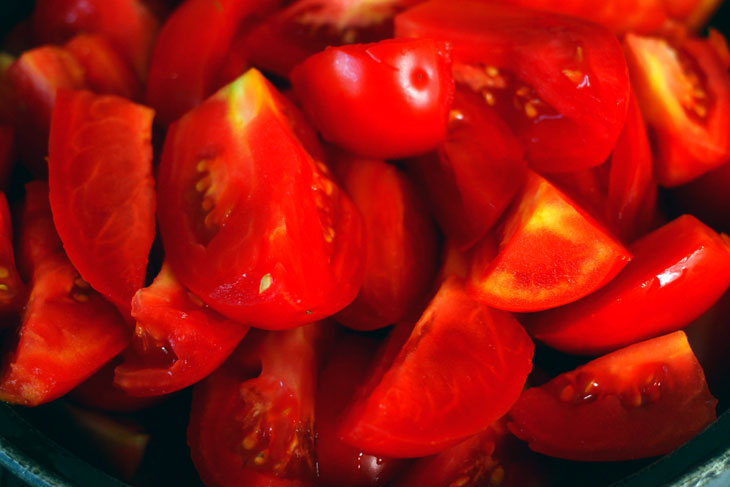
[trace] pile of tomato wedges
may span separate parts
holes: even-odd
[[[730,367],[717,342],[727,343],[730,269],[730,174],[730,52],[722,33],[705,27],[720,0],[380,0],[36,0],[32,14],[6,34],[0,56],[0,184],[8,196],[0,197],[0,313],[5,334],[0,371],[0,400],[32,407],[66,396],[82,407],[120,413],[152,407],[179,390],[193,388],[187,440],[194,465],[206,487],[352,486],[445,487],[550,485],[509,451],[516,442],[551,458],[595,462],[650,458],[673,451],[715,421],[717,402],[710,391]],[[554,357],[568,357],[577,368],[554,368]]]

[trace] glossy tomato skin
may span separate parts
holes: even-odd
[[[387,342],[381,359],[376,363],[366,384],[345,413],[339,432],[345,442],[370,453],[393,457],[414,457],[436,453],[482,430],[505,413],[519,395],[532,364],[533,344],[521,326],[512,315],[488,307],[471,299],[458,279],[452,278],[444,283],[413,329],[400,325],[395,329],[396,335]]]
[[[717,401],[710,395],[701,367],[689,346],[683,331],[673,333],[635,344],[594,360],[572,371],[561,375],[542,386],[526,390],[510,412],[512,433],[529,443],[532,449],[540,453],[567,459],[589,461],[616,461],[657,456],[674,450],[716,419],[715,408]]]
[[[359,290],[363,275],[363,230],[361,217],[351,201],[332,179],[326,166],[306,150],[297,134],[308,132],[304,126],[297,128],[301,115],[293,116],[297,109],[286,100],[255,70],[251,70],[176,123],[168,133],[163,152],[158,185],[160,230],[170,265],[182,284],[223,315],[249,325],[270,329],[291,328],[332,314],[351,302]]]
[[[383,485],[390,481],[404,462],[401,460],[370,455],[343,442],[337,435],[338,418],[356,392],[357,388],[366,377],[370,366],[375,358],[379,341],[366,335],[347,333],[337,337],[336,344],[321,373],[318,380],[315,429],[317,434],[315,445],[318,468],[318,482],[324,485],[341,486],[362,486]]]
[[[344,2],[328,0],[297,0],[279,10],[244,35],[244,44],[253,64],[268,72],[272,72],[282,77],[287,77],[294,66],[330,46],[338,46],[356,43],[371,43],[393,37],[393,18],[396,13],[411,5],[418,3],[421,0],[386,0],[375,2],[359,0]]]
[[[441,227],[459,249],[465,250],[473,245],[486,234],[502,215],[525,181],[527,165],[520,144],[508,126],[499,117],[495,111],[484,103],[484,97],[460,87],[455,90],[454,102],[450,111],[447,138],[439,147],[437,152],[410,161],[408,168],[418,182],[424,186],[435,215]]]
[[[525,148],[527,160],[535,170],[545,172],[565,172],[592,167],[604,162],[617,140],[626,116],[629,91],[629,81],[625,61],[617,40],[609,30],[583,20],[496,2],[473,0],[455,3],[444,0],[433,0],[417,5],[396,17],[396,35],[406,37],[427,37],[448,41],[453,47],[454,77],[457,83],[466,85],[484,96],[486,104],[493,106],[513,129]]]
[[[663,38],[641,36],[629,34],[625,37],[624,45],[631,74],[643,115],[653,137],[656,160],[656,179],[662,186],[671,187],[686,183],[706,172],[722,165],[730,160],[730,142],[726,136],[730,126],[730,77],[727,66],[715,49],[708,41],[695,38],[690,38],[673,43]]]
[[[629,247],[635,259],[611,282],[591,295],[567,306],[536,315],[528,327],[532,335],[554,348],[570,353],[592,355],[608,352],[641,340],[677,330],[694,320],[712,306],[730,285],[730,241],[727,236],[718,234],[691,216],[685,215],[636,241]]]
[[[156,19],[141,0],[40,0],[36,2],[31,21],[33,32],[37,41],[41,43],[64,43],[75,34],[84,33],[97,34],[107,39],[133,68],[141,81],[146,79],[150,57],[159,26]]]
[[[337,154],[333,169],[362,215],[365,226],[365,278],[358,294],[354,301],[334,316],[337,321],[351,328],[362,330],[370,330],[390,325],[402,320],[408,312],[423,300],[431,287],[434,275],[438,242],[437,231],[424,202],[410,180],[399,169],[381,160],[359,158],[344,154]]]
[[[475,298],[493,307],[510,311],[526,312],[552,308],[569,303],[589,294],[610,281],[631,259],[631,255],[604,227],[545,179],[531,171],[521,194],[497,233],[500,248],[495,249],[493,239],[489,235],[473,249],[468,290]]]
[[[80,277],[65,255],[60,241],[53,229],[48,198],[48,186],[41,182],[33,182],[26,186],[28,204],[24,211],[20,239],[21,247],[36,249],[30,253],[32,272],[29,296],[14,347],[5,353],[0,374],[0,399],[7,402],[33,406],[54,400],[68,392],[87,378],[125,348],[129,340],[129,330],[114,306],[93,290]],[[51,238],[41,241],[36,240],[46,236]]]
[[[148,258],[155,232],[155,196],[152,172],[152,110],[119,97],[97,95],[84,91],[61,91],[53,111],[48,156],[50,196],[55,225],[69,257],[85,279],[124,312],[129,313],[133,294],[143,286]]]
[[[167,126],[185,113],[199,104],[222,85],[218,84],[219,71],[223,66],[237,30],[245,19],[259,12],[265,12],[278,2],[271,0],[242,1],[234,0],[224,0],[215,2],[207,0],[193,0],[182,3],[165,22],[154,48],[146,94],[146,102],[158,112],[157,123]]]
[[[318,322],[294,329],[280,332],[252,331],[224,365],[195,387],[188,431],[188,441],[194,463],[205,485],[216,486],[244,485],[254,487],[296,487],[313,486],[315,479],[314,436],[313,426],[315,419],[315,394],[321,354],[331,339],[332,328],[324,323]]]
[[[401,158],[421,154],[435,148],[445,139],[448,116],[453,98],[453,83],[449,45],[427,39],[394,39],[371,44],[354,45],[331,48],[314,55],[293,69],[290,76],[294,90],[304,109],[325,139],[359,155],[377,158]]]
[[[167,264],[163,264],[162,269],[151,286],[138,290],[132,301],[132,315],[137,323],[131,346],[124,354],[125,360],[116,368],[114,384],[132,396],[153,396],[167,394],[188,386],[204,378],[224,362],[248,331],[248,326],[223,317],[211,309],[179,283]]]

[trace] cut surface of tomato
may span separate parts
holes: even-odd
[[[688,343],[683,331],[677,332],[635,344],[594,360],[572,371],[561,375],[542,386],[526,390],[510,412],[510,428],[515,435],[524,440],[537,452],[566,459],[590,461],[612,461],[651,457],[670,452],[697,434],[716,418],[715,407],[717,401],[710,395],[703,372]]]
[[[212,310],[197,297],[185,289],[177,280],[167,264],[163,264],[162,269],[151,286],[139,290],[134,296],[131,313],[137,323],[131,346],[125,353],[125,361],[115,369],[115,385],[133,396],[152,396],[170,393],[188,386],[204,378],[224,362],[248,331],[247,326],[224,317]]]
[[[359,155],[370,157],[393,159],[419,155],[436,148],[445,138],[449,111],[453,98],[453,78],[451,72],[450,45],[429,39],[393,39],[374,43],[329,48],[307,59],[292,70],[290,77],[295,92],[304,109],[325,139]]]
[[[506,218],[499,232],[500,244],[496,256],[491,238],[487,238],[475,248],[470,272],[469,291],[478,299],[496,308],[512,311],[533,311],[556,307],[576,300],[594,291],[612,279],[631,258],[631,254],[597,222],[544,178],[532,172],[528,176],[522,195]]]
[[[303,120],[294,107],[255,69],[245,74],[174,124],[168,133],[163,152],[158,185],[160,230],[170,266],[182,284],[223,315],[249,325],[270,329],[290,328],[322,318],[342,309],[353,300],[360,287],[364,271],[362,218],[352,202],[333,180],[325,164],[303,146],[295,125]]]
[[[133,294],[143,286],[148,258],[155,231],[155,196],[152,172],[152,110],[116,96],[94,94],[84,91],[61,91],[58,96],[52,118],[48,160],[50,196],[55,225],[69,257],[86,281],[128,314]]]
[[[414,7],[396,17],[396,35],[402,37],[426,37],[447,41],[453,46],[454,77],[457,84],[463,84],[484,97],[484,102],[495,109],[511,127],[524,146],[528,162],[538,171],[553,172],[571,171],[598,165],[606,159],[618,138],[626,116],[629,92],[629,82],[625,60],[615,36],[607,29],[584,20],[492,1],[470,0],[455,3],[444,0],[433,0]]]
[[[568,305],[536,315],[528,328],[533,336],[552,347],[566,352],[587,355],[604,353],[647,338],[674,331],[688,324],[711,307],[730,285],[730,238],[718,234],[691,216],[685,215],[634,242],[629,249],[635,257],[615,279],[591,295]]]
[[[533,344],[524,330],[512,315],[498,310],[494,310],[468,297],[459,279],[451,278],[444,283],[410,333],[401,331],[384,346],[395,349],[384,354],[371,370],[371,375],[346,412],[339,431],[345,442],[372,454],[394,457],[414,457],[436,453],[482,430],[505,413],[518,397],[532,364]]]

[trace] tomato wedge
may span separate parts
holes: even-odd
[[[138,291],[132,302],[132,316],[138,321],[131,346],[124,354],[125,360],[115,370],[115,385],[133,396],[152,396],[170,393],[188,386],[204,378],[225,361],[248,331],[248,326],[228,319],[211,310],[199,299],[179,284],[166,262],[152,285]]]
[[[730,78],[728,68],[709,41],[695,38],[688,38],[681,42],[671,43],[668,39],[628,34],[624,41],[627,59],[639,103],[646,122],[654,138],[656,178],[661,185],[669,187],[683,184],[710,170],[718,167],[730,160],[730,140],[727,136],[730,126]]]
[[[364,280],[356,299],[334,317],[337,321],[351,328],[362,330],[371,330],[396,323],[423,300],[430,289],[436,271],[437,233],[424,202],[409,179],[395,167],[380,160],[363,159],[339,153],[336,157],[334,168],[344,186],[363,216],[366,237],[365,252],[366,267]]]
[[[21,247],[37,249],[30,253],[33,272],[29,296],[15,343],[3,356],[0,372],[0,400],[12,403],[33,406],[51,401],[63,395],[89,377],[105,363],[124,349],[129,341],[129,330],[116,309],[82,279],[63,253],[61,242],[53,230],[47,184],[34,181],[26,186],[26,196],[28,203],[24,212],[20,238]],[[38,242],[39,237],[48,239]]]
[[[325,139],[357,154],[369,157],[393,159],[419,155],[436,148],[446,137],[447,120],[453,97],[453,78],[451,72],[450,45],[429,39],[393,39],[374,43],[329,48],[307,59],[292,70],[290,77],[295,92],[304,109]]]
[[[278,93],[258,71],[252,69],[181,119],[168,132],[159,173],[159,219],[162,238],[170,265],[182,284],[223,315],[249,325],[269,329],[290,328],[328,316],[350,303],[358,292],[364,272],[363,223],[354,205],[332,179],[326,166],[305,149],[291,124],[300,119],[294,106]]]
[[[331,329],[325,323],[316,323],[281,332],[252,331],[227,362],[194,389],[188,438],[193,460],[204,483],[211,486],[284,487],[301,487],[314,484],[315,474],[314,444],[315,394],[319,355],[327,344]]]
[[[556,307],[576,300],[591,293],[611,280],[631,258],[631,254],[596,221],[541,176],[530,171],[521,197],[507,216],[499,232],[500,244],[496,256],[492,239],[488,237],[475,248],[470,271],[469,291],[476,298],[493,307],[511,311],[533,311]]]
[[[589,355],[604,353],[638,341],[674,331],[688,324],[711,307],[730,285],[730,239],[725,235],[720,235],[691,216],[685,215],[638,240],[629,247],[635,259],[611,282],[591,295],[574,303],[535,316],[529,327],[532,335],[552,347],[570,353]]]
[[[710,395],[703,372],[688,343],[683,331],[667,335],[633,345],[596,359],[572,371],[561,375],[542,386],[526,390],[510,412],[512,433],[529,443],[531,449],[544,454],[573,460],[596,461],[615,461],[649,457],[669,453],[694,436],[716,419],[715,408],[717,401]]]
[[[433,0],[414,7],[396,17],[396,35],[402,37],[427,37],[447,41],[453,45],[454,77],[456,81],[481,94],[487,105],[493,106],[513,129],[525,148],[528,162],[538,171],[553,172],[571,171],[595,166],[605,161],[618,138],[626,116],[629,93],[629,82],[625,60],[615,36],[608,30],[584,20],[491,1],[471,0],[456,2],[445,0]]]
[[[518,397],[532,364],[533,344],[521,325],[508,313],[492,309],[469,298],[459,280],[452,278],[444,283],[412,330],[408,324],[397,327],[379,361],[373,368],[368,380],[346,412],[339,431],[344,441],[366,452],[392,457],[413,457],[436,453],[482,430],[505,413]]]
[[[132,297],[139,288],[143,287],[148,257],[155,231],[155,196],[152,172],[152,153],[151,138],[153,111],[116,96],[102,96],[83,91],[61,91],[58,96],[52,117],[48,159],[50,196],[55,225],[69,257],[86,281],[126,313],[130,310]]]

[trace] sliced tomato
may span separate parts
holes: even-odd
[[[152,285],[138,291],[132,302],[132,316],[138,321],[131,346],[124,354],[125,360],[115,370],[115,385],[134,396],[152,396],[170,393],[188,386],[204,378],[225,361],[248,331],[248,326],[223,317],[211,309],[179,283],[166,263]]]
[[[475,248],[470,271],[469,290],[476,298],[491,306],[511,311],[533,311],[556,307],[576,300],[591,293],[611,280],[631,258],[631,254],[596,221],[546,180],[535,173],[530,172],[522,195],[506,218],[499,232],[500,242],[496,256],[492,240],[487,238]]]
[[[369,157],[393,159],[419,155],[436,148],[445,138],[449,111],[453,98],[453,82],[449,45],[427,39],[391,39],[375,43],[336,47],[314,55],[293,69],[290,76],[294,91],[307,114],[325,139],[357,154]]]
[[[116,309],[82,279],[64,254],[57,236],[49,242],[38,243],[33,241],[41,234],[53,234],[47,184],[36,181],[26,186],[29,211],[23,214],[23,229],[29,229],[30,233],[20,232],[21,247],[45,246],[49,252],[33,252],[33,273],[29,298],[25,308],[16,341],[3,357],[0,372],[0,399],[7,402],[33,406],[51,401],[63,395],[82,382],[124,349],[129,341],[129,330]],[[48,226],[51,228],[35,231],[39,227]],[[45,207],[45,211],[35,211]]]
[[[134,69],[140,80],[146,80],[152,48],[156,38],[159,25],[157,20],[148,9],[144,3],[138,0],[36,0],[31,22],[36,39],[39,43],[64,43],[76,34],[85,33],[101,35],[108,40]]]
[[[16,267],[13,245],[13,231],[10,210],[5,194],[0,192],[0,315],[3,319],[0,326],[12,326],[13,320],[9,318],[20,313],[27,297],[25,286]]]
[[[133,294],[143,286],[148,258],[155,231],[155,196],[152,172],[152,110],[115,96],[103,96],[84,91],[61,91],[53,111],[48,157],[50,196],[54,222],[68,256],[85,279],[124,312],[129,313]]]
[[[409,164],[409,169],[414,176],[425,188],[432,207],[441,227],[459,249],[469,248],[486,234],[503,213],[524,182],[527,168],[519,142],[493,109],[483,103],[482,97],[463,88],[457,88],[450,116],[447,139],[439,148],[438,152],[416,159]]]
[[[221,314],[250,325],[270,329],[290,328],[322,318],[342,309],[353,300],[361,285],[364,270],[363,225],[358,210],[332,179],[327,167],[305,149],[292,126],[302,120],[294,108],[256,69],[250,71],[226,87],[180,120],[168,132],[159,173],[159,217],[161,233],[170,265],[182,284]]]
[[[506,413],[519,395],[532,364],[533,344],[522,327],[510,314],[489,308],[473,300],[466,294],[460,281],[452,278],[444,283],[410,333],[410,327],[390,339],[379,363],[374,366],[367,382],[346,412],[339,431],[345,442],[372,454],[393,457],[411,457],[432,454],[454,445],[469,436],[477,433]]]
[[[379,341],[369,336],[349,333],[338,337],[335,348],[330,356],[319,378],[316,405],[316,453],[318,469],[318,482],[323,485],[342,486],[366,486],[387,484],[403,464],[401,460],[370,455],[343,442],[337,435],[338,418],[355,393],[357,388],[366,377],[370,365],[375,357]]]
[[[180,5],[167,20],[155,45],[147,86],[146,102],[158,112],[157,122],[165,127],[199,104],[219,88],[219,72],[223,67],[237,31],[248,18],[265,12],[277,4],[277,0],[242,1],[238,0],[189,0]]]
[[[693,217],[685,215],[638,240],[629,247],[635,259],[608,285],[583,299],[567,306],[536,315],[528,328],[532,335],[554,348],[571,353],[593,355],[607,352],[647,338],[674,331],[688,324],[710,308],[730,285],[730,239],[724,235],[719,235]]]
[[[380,0],[376,2],[365,0],[298,0],[276,12],[246,35],[246,48],[254,65],[283,77],[288,76],[292,68],[312,55],[323,50],[329,46],[338,46],[356,43],[370,43],[393,37],[393,19],[396,13],[421,0]]]
[[[656,178],[661,185],[669,187],[685,183],[708,171],[718,167],[730,160],[730,140],[726,135],[730,129],[730,78],[727,67],[711,44],[706,40],[688,38],[683,41],[672,43],[668,39],[628,34],[624,42],[628,62],[640,106],[653,138],[653,146],[655,153]]]
[[[89,89],[97,93],[117,95],[134,100],[141,99],[142,88],[141,84],[132,70],[107,40],[103,37],[98,35],[81,34],[73,37],[64,47],[72,53],[84,70],[85,81]]]
[[[544,454],[574,460],[597,461],[612,461],[651,457],[670,452],[694,436],[716,419],[715,406],[717,401],[710,395],[702,369],[688,343],[683,331],[677,332],[635,344],[599,358],[559,376],[542,386],[526,390],[510,412],[512,433],[529,443],[531,449]]]
[[[628,103],[629,83],[625,61],[616,37],[607,29],[580,19],[482,0],[468,0],[455,3],[447,0],[433,0],[414,7],[396,17],[396,35],[410,37],[428,37],[448,41],[453,45],[454,78],[458,82],[483,95],[486,104],[494,107],[515,132],[525,148],[528,161],[537,171],[554,172],[572,171],[598,165],[607,158],[617,139],[625,120]]]
[[[188,438],[193,460],[204,483],[211,486],[244,485],[248,487],[301,487],[313,485],[315,477],[314,443],[315,395],[319,356],[331,330],[325,323],[316,323],[283,332],[251,332],[239,348],[224,365],[194,389]]]
[[[162,398],[158,397],[139,397],[131,396],[113,384],[114,380],[114,371],[123,361],[121,354],[110,361],[88,379],[75,388],[70,392],[69,397],[74,403],[90,408],[103,411],[123,413],[137,412],[160,403]]]
[[[335,162],[335,172],[339,175],[344,187],[363,216],[365,227],[365,278],[358,294],[354,301],[333,317],[339,322],[354,329],[370,330],[393,324],[399,321],[422,300],[431,288],[434,276],[438,241],[435,226],[422,199],[409,179],[395,167],[380,160],[366,159],[340,154]]]

